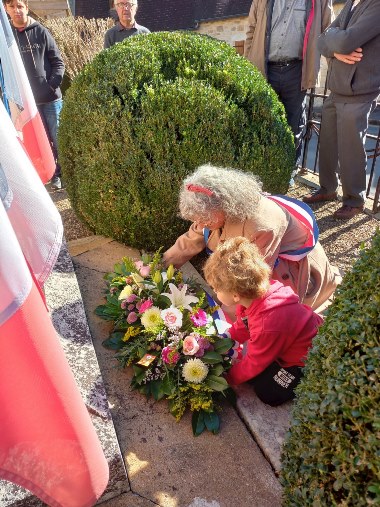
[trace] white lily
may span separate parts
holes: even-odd
[[[180,291],[173,283],[169,283],[169,288],[172,293],[162,293],[162,295],[167,297],[170,299],[172,307],[181,308],[191,310],[190,303],[197,303],[199,300],[196,296],[186,295],[187,288],[188,288],[187,284],[184,284]]]

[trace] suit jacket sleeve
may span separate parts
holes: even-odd
[[[334,53],[345,54],[349,54],[369,41],[380,34],[380,2],[370,4],[356,22],[344,29],[339,28],[339,24],[344,8],[338,17],[330,26],[318,39],[318,48],[322,55],[326,57],[333,57]]]

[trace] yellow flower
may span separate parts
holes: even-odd
[[[123,338],[121,339],[125,342],[126,342],[132,337],[136,336],[141,333],[141,329],[140,327],[132,328],[134,327],[129,327],[126,332]]]
[[[118,300],[123,300],[125,299],[132,294],[133,291],[131,286],[130,285],[126,285],[126,286],[121,292],[119,295]]]
[[[167,270],[167,279],[169,280],[173,278],[175,270],[174,266],[171,263]]]
[[[153,282],[157,284],[159,284],[160,283],[162,278],[161,275],[160,271],[155,271],[155,272],[152,277]]]
[[[182,374],[183,378],[188,382],[196,383],[197,384],[202,382],[206,377],[208,373],[208,366],[199,359],[195,358],[187,361],[183,367]]]
[[[152,307],[145,311],[142,316],[141,318],[141,322],[145,329],[150,329],[155,328],[163,323],[161,316],[161,311],[158,307],[152,306]]]
[[[143,276],[142,278],[138,273],[133,273],[132,276],[133,279],[136,284],[140,287],[144,284],[140,283],[144,281],[144,280]]]

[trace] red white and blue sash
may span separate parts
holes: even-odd
[[[305,257],[315,246],[319,237],[319,229],[313,212],[309,206],[305,203],[296,199],[287,196],[279,195],[267,195],[266,197],[275,202],[281,207],[287,210],[298,222],[302,223],[308,233],[305,243],[295,250],[280,251],[279,258],[285,259],[293,261],[298,261]]]
[[[281,195],[264,195],[269,199],[277,203],[281,207],[285,209],[299,222],[304,226],[308,234],[305,243],[295,250],[280,251],[279,258],[294,261],[298,261],[305,257],[315,246],[318,241],[319,235],[319,230],[313,211],[306,203],[290,197]],[[210,234],[210,229],[205,228],[203,232],[206,245]],[[205,246],[208,254],[213,252]],[[278,259],[275,264],[275,267],[278,263]]]

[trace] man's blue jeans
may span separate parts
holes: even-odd
[[[58,151],[57,134],[59,123],[59,118],[63,103],[62,99],[58,99],[55,101],[44,104],[37,105],[37,107],[46,130],[49,139],[51,143],[52,147],[53,154],[56,162],[56,167],[54,177],[61,177],[61,170],[60,166],[58,162]]]

